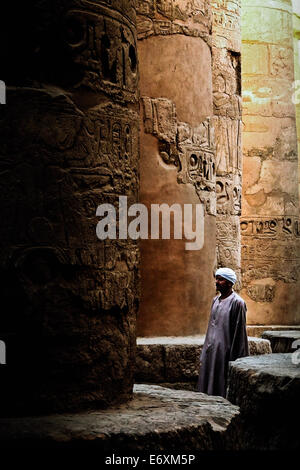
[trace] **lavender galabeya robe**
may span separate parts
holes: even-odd
[[[203,392],[210,395],[226,396],[227,377],[228,365],[229,361],[233,361],[241,357],[248,356],[249,352],[246,328],[246,313],[247,309],[244,300],[234,292],[229,296],[221,301],[219,296],[215,297],[212,304],[211,313],[205,340],[200,359],[200,371],[197,388],[199,392]]]

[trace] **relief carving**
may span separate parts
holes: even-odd
[[[280,239],[295,238],[299,238],[300,235],[299,230],[299,219],[294,216],[281,216],[283,217],[266,218],[256,218],[248,219],[242,218],[241,223],[241,232],[242,236],[246,237],[265,238]]]
[[[182,34],[196,37],[200,37],[209,42],[211,23],[210,8],[207,0],[192,0],[188,2],[185,0],[158,0],[155,2],[152,0],[138,0],[138,35],[139,39],[143,39],[152,35],[165,35]]]
[[[3,156],[0,162],[1,213],[6,222],[1,225],[0,274],[4,295],[2,301],[7,315],[1,317],[0,332],[15,338],[15,358],[24,354],[24,337],[32,350],[25,369],[22,361],[13,361],[10,378],[5,384],[5,412],[22,415],[72,411],[96,402],[99,407],[108,407],[132,396],[134,363],[135,321],[139,299],[139,255],[137,243],[132,240],[98,240],[96,233],[97,222],[96,209],[103,202],[117,205],[120,194],[128,195],[129,203],[137,202],[139,182],[139,150],[138,77],[136,49],[135,0],[103,0],[97,1],[75,0],[66,2],[34,2],[27,10],[37,16],[21,50],[25,56],[33,59],[26,62],[27,70],[19,76],[19,68],[11,67],[11,84],[19,83],[9,87],[9,106],[4,106],[1,115],[0,137]],[[16,44],[24,40],[18,28],[14,28]],[[13,20],[6,31],[11,31],[14,26]],[[17,389],[22,381],[22,395]]]
[[[214,145],[214,131],[212,127],[210,119],[208,119],[195,128],[185,123],[177,122],[176,111],[175,104],[165,98],[153,99],[144,96],[142,99],[144,112],[144,131],[157,137],[159,141],[158,146],[160,156],[165,164],[171,164],[177,167],[178,171],[177,182],[180,184],[192,184],[200,200],[204,205],[208,213],[215,215],[216,211],[215,195],[216,183],[216,169]]]
[[[240,44],[240,22],[241,4],[240,0],[230,2],[226,0],[213,0],[212,4],[213,24],[212,54],[213,92],[213,107],[214,115],[212,119],[215,136],[216,160],[216,206],[217,214],[216,223],[217,229],[216,233],[217,243],[217,267],[228,266],[234,269],[237,274],[237,282],[234,289],[238,291],[242,288],[241,269],[241,254],[239,217],[241,213],[241,193],[242,153],[241,142],[242,130],[241,67]]]
[[[284,47],[280,47],[276,46],[270,46],[271,74],[277,77],[293,80],[294,75],[293,62],[291,59],[291,54],[290,50]]]
[[[136,101],[136,92],[138,79],[136,45],[136,36],[132,24],[116,12],[101,6],[89,3],[90,11],[70,10],[67,15],[67,32],[66,43],[75,63],[81,71],[81,77],[76,86],[83,85],[96,91],[104,91],[115,95],[119,100],[121,92],[121,99]]]
[[[251,285],[247,286],[247,293],[249,297],[253,300],[257,302],[273,302],[275,295],[275,291],[276,289],[274,285],[262,284],[258,284],[256,285]]]
[[[220,267],[225,266],[229,266],[234,269],[237,275],[237,282],[234,289],[238,292],[241,288],[241,263],[240,240],[240,235],[239,216],[232,216],[217,214],[216,222],[217,230],[217,265]]]
[[[216,116],[212,119],[213,123],[215,135],[216,155],[216,167],[217,175],[220,176],[226,175],[237,172],[241,173],[242,169],[242,155],[241,148],[242,124],[240,120],[232,120],[224,117]]]
[[[254,258],[253,257],[249,260],[243,257],[243,285],[245,286],[249,285],[251,281],[255,281],[259,279],[265,279],[270,278],[274,281],[281,281],[285,283],[294,283],[298,281],[299,277],[298,270],[299,260],[286,259],[283,257],[280,259],[278,258],[274,260],[274,257],[279,255],[282,251],[282,246],[275,250],[274,249],[273,257],[266,258],[262,258],[254,263]]]
[[[217,206],[217,213],[222,214],[241,215],[241,184],[238,182],[228,178],[217,178],[216,184]]]
[[[242,254],[244,263],[244,271],[245,282],[248,283],[253,279],[271,278],[274,280],[281,280],[285,282],[296,282],[298,278],[298,267],[300,259],[299,246],[299,219],[294,216],[281,216],[283,217],[241,219],[242,250]],[[255,266],[251,263],[256,260]]]

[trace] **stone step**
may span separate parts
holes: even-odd
[[[99,457],[120,454],[130,456],[134,452],[141,452],[150,454],[163,453],[183,454],[188,453],[192,454],[198,451],[223,450],[228,447],[226,431],[230,424],[235,420],[239,413],[238,408],[222,397],[214,397],[195,392],[172,390],[158,386],[138,384],[134,388],[134,395],[131,401],[123,405],[105,410],[58,415],[0,419],[0,447],[52,448],[57,447],[64,448],[97,449]]]
[[[289,331],[266,331],[262,334],[262,338],[269,340],[271,344],[272,352],[275,353],[287,353],[292,352],[296,349],[300,347],[300,330],[291,330]]]
[[[205,339],[205,335],[194,335],[196,336],[176,337],[159,337],[137,338],[136,366],[135,381],[140,383],[196,383],[199,372],[199,360],[201,352]],[[272,352],[269,341],[265,339],[250,337],[248,338],[250,355],[267,354]],[[187,389],[187,384],[183,387]]]
[[[300,325],[248,325],[247,328],[247,332],[248,336],[253,337],[261,337],[264,332],[267,331],[278,331],[295,330],[300,331]]]
[[[299,419],[300,375],[300,360],[296,364],[292,354],[268,354],[259,356],[251,356],[239,359],[229,364],[229,372],[227,397],[229,401],[240,407],[240,415],[235,438],[238,447],[248,450],[296,450],[300,448]]]

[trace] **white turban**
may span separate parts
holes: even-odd
[[[233,284],[235,284],[237,279],[236,273],[231,269],[229,268],[220,268],[216,271],[215,276],[220,276],[229,281]]]

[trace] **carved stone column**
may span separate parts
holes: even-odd
[[[211,13],[210,2],[206,0],[194,0],[187,2],[183,0],[139,0],[138,5],[138,26],[142,123],[141,128],[141,201],[150,208],[151,204],[180,204],[183,210],[185,204],[203,204],[205,208],[205,222],[204,247],[197,251],[185,251],[185,240],[144,240],[141,245],[142,298],[138,321],[138,332],[139,336],[164,335],[185,335],[205,332],[212,298],[214,294],[215,240],[215,165],[214,142],[211,124],[212,106],[211,37]]]
[[[242,240],[243,294],[248,306],[248,322],[254,324],[296,324],[300,322],[299,235],[298,163],[295,107],[292,101],[294,74],[292,8],[291,1],[251,0],[243,0],[243,20],[242,24],[243,38],[242,60],[243,78],[243,120],[244,124],[243,145],[244,158],[243,173],[243,209],[241,227]]]
[[[18,25],[13,10],[0,34],[10,39],[9,48],[1,51],[3,78],[8,86],[7,105],[1,107],[1,251],[0,255],[1,301],[0,338],[6,342],[7,364],[1,370],[1,413],[35,413],[67,410],[87,405],[104,407],[129,398],[132,392],[135,343],[135,326],[138,297],[138,250],[135,242],[128,240],[98,240],[96,236],[96,207],[102,203],[117,204],[119,195],[127,195],[130,201],[137,201],[138,185],[138,129],[137,92],[138,80],[134,0],[81,0],[47,2],[39,1],[24,5]]]
[[[240,231],[241,199],[242,155],[241,141],[242,137],[241,102],[241,30],[240,25],[241,1],[216,0],[212,2],[213,20],[213,81],[214,125],[216,148],[216,182],[217,204],[217,261],[218,267],[230,267],[237,273],[238,279],[234,289],[239,291],[241,287],[241,254]]]
[[[298,0],[292,0],[293,8],[293,19],[294,41],[294,55],[295,77],[295,93],[296,115],[297,130],[298,142],[298,156],[300,152],[300,4]],[[300,160],[298,157],[298,172],[299,190],[300,194]]]

